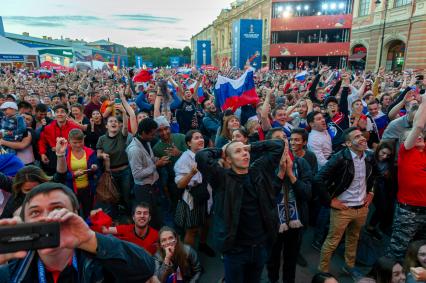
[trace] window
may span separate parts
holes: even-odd
[[[368,15],[370,6],[370,0],[360,0],[359,12],[358,15],[360,16],[364,16]],[[386,1],[390,1],[388,0],[383,0]],[[404,0],[402,1],[407,1],[405,0]]]
[[[410,4],[412,1],[410,0],[395,0],[395,7],[398,7]]]

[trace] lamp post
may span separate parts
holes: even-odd
[[[387,2],[385,2],[385,8],[383,25],[382,30],[381,42],[381,46],[379,54],[379,64],[378,69],[381,67],[382,59],[384,44],[384,40],[386,24],[387,13],[389,0],[383,0]],[[380,0],[376,0],[375,4],[377,5],[381,4],[381,2]]]

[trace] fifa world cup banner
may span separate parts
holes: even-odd
[[[247,60],[251,60],[251,66],[257,69],[261,69],[262,47],[262,35],[263,25],[262,20],[252,19],[241,19],[234,21],[233,25],[232,42],[232,65],[240,69],[243,69],[245,65]]]
[[[171,68],[172,67],[173,68],[177,68],[181,65],[180,60],[181,62],[181,58],[177,56],[173,57],[170,57],[169,59]]]
[[[196,42],[195,55],[195,63],[197,67],[201,67],[203,65],[211,65],[211,41],[207,40],[197,40]]]

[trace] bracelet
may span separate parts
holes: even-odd
[[[65,156],[65,152],[64,154],[56,154],[57,157],[64,157]]]

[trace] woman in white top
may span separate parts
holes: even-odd
[[[194,247],[196,236],[201,233],[201,228],[204,224],[206,220],[207,208],[207,202],[209,198],[209,193],[207,189],[207,183],[203,182],[203,178],[197,167],[195,160],[195,154],[204,148],[204,139],[200,131],[196,130],[189,130],[184,138],[188,148],[177,161],[174,166],[175,176],[175,181],[178,188],[184,190],[181,201],[179,200],[176,210],[175,220],[176,224],[185,230],[185,236],[184,241],[185,243]]]

